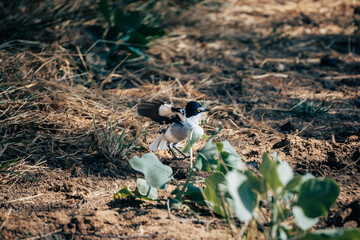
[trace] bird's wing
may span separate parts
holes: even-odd
[[[142,100],[139,104],[137,108],[138,114],[142,116],[147,117],[161,124],[167,124],[171,123],[176,122],[180,123],[184,121],[184,110],[175,107],[170,104],[167,104],[159,100],[146,101]]]

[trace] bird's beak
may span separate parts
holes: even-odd
[[[210,111],[212,110],[207,108],[203,110],[205,111],[204,112]]]

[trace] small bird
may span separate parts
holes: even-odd
[[[192,101],[187,104],[185,109],[177,108],[170,104],[167,104],[159,100],[146,101],[142,100],[137,108],[138,114],[142,116],[147,117],[161,124],[170,124],[168,128],[151,143],[149,147],[150,151],[163,150],[169,149],[175,159],[182,159],[189,158],[183,152],[176,147],[177,144],[187,139],[189,131],[195,126],[199,126],[199,120],[203,113],[211,110],[201,106],[201,104],[195,101]],[[173,148],[179,152],[184,158],[178,158],[173,151]]]

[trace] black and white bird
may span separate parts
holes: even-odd
[[[205,111],[210,111],[210,109],[204,108],[199,102],[192,101],[187,104],[185,109],[178,108],[171,105],[158,100],[146,101],[142,100],[139,104],[137,108],[138,114],[142,116],[147,117],[161,124],[170,124],[169,127],[152,142],[149,147],[150,151],[164,150],[169,149],[175,158],[179,159],[173,151],[173,148],[179,152],[183,156],[182,160],[188,157],[180,150],[175,146],[179,143],[187,139],[189,131],[193,128],[196,127],[200,128],[199,123],[200,118]]]

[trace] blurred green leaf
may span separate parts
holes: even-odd
[[[277,166],[276,162],[272,161],[270,158],[268,153],[264,153],[263,156],[263,160],[262,164],[260,168],[260,171],[263,175],[264,179],[269,185],[271,189],[275,192],[277,191],[278,187],[281,187],[282,185],[279,178],[277,171]]]
[[[125,41],[127,42],[125,43],[134,45],[134,47],[147,49],[148,48],[147,45],[149,42],[143,35],[137,32],[131,32],[129,36],[130,36],[128,40]]]
[[[114,24],[119,30],[123,31],[124,29],[124,13],[122,9],[118,7],[117,7],[114,12]]]
[[[198,153],[194,167],[198,170],[211,172],[212,171],[216,169],[218,162],[219,159],[218,150],[215,144],[212,143],[212,139],[210,139],[206,144]]]
[[[298,198],[296,204],[303,209],[304,213],[307,217],[313,218],[321,216],[326,215],[331,206],[336,200],[340,192],[340,187],[334,180],[326,178],[313,178],[303,183],[300,188]]]
[[[224,147],[223,143],[219,142],[216,142],[215,144],[217,148],[219,153],[221,153],[223,151]]]
[[[134,196],[133,195],[133,193],[128,189],[130,188],[126,187],[120,190],[116,193],[115,192],[114,199],[115,200],[119,200],[125,198]]]
[[[117,27],[115,26],[114,26],[110,28],[105,36],[105,39],[109,41],[116,41],[118,39],[119,31]]]
[[[199,126],[194,126],[188,133],[188,142],[184,149],[183,150],[184,153],[188,153],[192,147],[195,143],[197,141],[204,135],[204,130]]]
[[[295,192],[296,194],[299,190],[301,185],[302,177],[300,176],[296,176],[294,177],[286,184],[285,189],[286,190],[290,192]]]
[[[258,177],[251,171],[246,171],[245,174],[247,176],[248,182],[253,191],[255,191],[259,193],[259,194],[263,194],[266,193],[266,185],[263,180]]]
[[[202,206],[206,206],[205,200],[203,196],[202,192],[200,188],[193,185],[194,184],[189,184],[187,188],[185,193],[183,194],[183,198],[186,199],[188,199],[195,203],[196,203]],[[171,194],[173,195],[177,195],[179,191],[179,189],[175,189]]]
[[[140,13],[141,12],[135,11],[128,11],[124,16],[124,28],[128,30],[133,30],[131,31],[137,30],[142,22],[142,17]]]
[[[164,186],[172,179],[173,175],[173,170],[169,166],[162,164],[154,153],[146,153],[148,154],[144,154],[141,158],[136,157],[130,158],[129,163],[134,170],[142,172],[145,176],[146,181],[149,186],[156,188],[160,188]]]
[[[279,179],[283,186],[285,186],[292,180],[294,173],[293,175],[293,171],[291,167],[288,162],[282,161],[277,165],[276,171],[277,169],[277,174],[279,178]]]
[[[222,184],[226,184],[226,179],[224,174],[217,172],[211,175],[205,180],[206,186],[204,192],[206,200],[212,210],[213,211],[218,214],[222,216],[226,216],[225,210],[224,209],[224,205],[221,194],[225,195],[222,189],[220,189],[219,185]]]
[[[137,31],[138,32],[142,34],[142,35],[146,37],[153,36],[158,36],[160,37],[165,35],[166,33],[163,28],[157,27],[152,27],[148,25],[143,24],[142,23]]]
[[[295,219],[296,224],[304,231],[305,231],[309,229],[319,221],[319,218],[317,217],[313,218],[307,217],[304,213],[302,208],[297,206],[294,206],[293,208],[293,212]]]
[[[105,30],[102,26],[98,25],[91,25],[93,26],[89,26],[85,28],[85,30],[88,34],[89,33],[93,40],[95,42],[100,39],[102,39],[103,35],[105,31]]]
[[[245,165],[242,161],[241,157],[240,156],[231,145],[228,141],[225,141],[221,142],[223,147],[222,152],[226,152],[230,154],[228,155],[224,155],[224,156],[223,160],[231,172],[232,169],[240,170],[238,171],[244,171],[245,167]]]
[[[319,230],[312,232],[307,233],[305,237],[302,239],[307,240],[359,240],[360,238],[360,231],[357,229],[352,229],[340,228],[338,229],[329,229]]]
[[[100,11],[109,25],[110,28],[111,26],[111,14],[109,10],[108,1],[106,0],[100,0],[99,7]]]
[[[138,192],[142,195],[150,198],[154,200],[158,199],[158,193],[156,188],[150,187],[147,183],[145,179],[139,178],[137,180],[137,188]]]
[[[189,184],[184,196],[186,196],[186,197],[200,205],[204,206],[206,205],[204,197],[200,188],[193,185],[194,184]]]
[[[174,209],[177,210],[181,209],[182,205],[180,201],[178,199],[169,197],[168,199],[170,207],[170,209]]]
[[[138,191],[136,191],[134,192],[130,191],[128,187],[125,187],[114,194],[114,200],[119,200],[127,198],[135,199],[150,200],[157,200],[143,195]]]
[[[253,216],[253,212],[256,199],[255,196],[245,175],[236,171],[231,171],[226,175],[226,179],[228,191],[232,198],[233,199],[235,216],[242,222],[246,222],[251,220]]]

